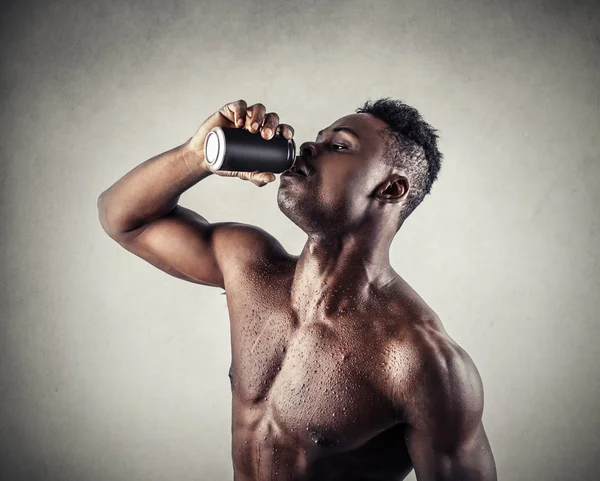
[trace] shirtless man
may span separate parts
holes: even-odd
[[[141,163],[98,197],[99,220],[107,234],[124,248],[171,275],[194,283],[226,289],[231,326],[232,454],[235,481],[400,481],[414,468],[418,481],[496,481],[495,463],[482,422],[483,390],[480,376],[470,356],[450,338],[434,311],[389,265],[389,247],[402,222],[428,192],[437,176],[441,160],[435,132],[410,106],[388,99],[381,99],[339,119],[319,133],[315,141],[301,144],[295,166],[281,175],[277,198],[279,209],[307,234],[308,240],[299,256],[289,254],[275,238],[259,227],[233,222],[209,223],[205,218],[177,203],[182,193],[211,174],[203,155],[203,143],[208,132],[215,126],[244,128],[268,140],[277,134],[291,139],[294,129],[259,102],[249,107],[243,99],[225,105],[206,120],[186,143]],[[276,179],[273,173],[220,172],[216,175],[246,179],[261,187]]]

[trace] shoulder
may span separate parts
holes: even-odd
[[[460,422],[475,423],[480,420],[483,409],[483,387],[480,375],[472,359],[466,351],[447,335],[438,321],[420,321],[406,329],[402,340],[396,343],[390,351],[389,371],[392,376],[389,380],[390,394],[396,412],[400,413],[404,421],[415,425],[436,418],[446,418],[452,413],[463,418]]]
[[[218,251],[219,260],[224,264],[232,264],[232,260],[248,268],[251,264],[277,263],[293,262],[294,256],[290,255],[279,241],[271,234],[259,226],[237,222],[219,222],[211,225],[212,240],[214,244],[218,244],[222,247]]]
[[[214,248],[215,256],[223,274],[225,293],[235,296],[252,296],[263,295],[266,291],[272,295],[278,288],[286,285],[296,263],[298,257],[289,254],[280,242],[272,235],[262,228],[255,225],[232,222],[213,223],[214,228],[211,232],[211,242]]]

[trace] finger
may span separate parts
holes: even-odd
[[[274,181],[275,179],[276,181],[276,177],[273,173],[269,172],[261,172],[259,176],[262,181],[266,183],[269,183]]]
[[[274,112],[271,112],[266,115],[261,131],[262,137],[266,139],[270,139],[274,134],[279,124],[279,118],[278,114]]]
[[[235,176],[242,180],[249,181],[256,185],[260,187],[261,186],[267,184],[260,176],[261,174],[259,170],[251,172],[243,171],[239,171],[235,173]]]
[[[247,108],[246,112],[245,127],[248,130],[254,133],[258,132],[259,128],[263,121],[265,116],[266,108],[263,103],[257,103]]]
[[[250,178],[253,183],[258,186],[261,187],[275,180],[275,175],[272,173],[256,171],[252,173]]]
[[[226,104],[218,111],[233,123],[237,127],[243,127],[245,123],[246,114],[247,108],[247,104],[245,100],[239,99],[240,100]]]
[[[263,179],[259,176],[263,173],[257,170],[252,172],[246,171],[235,171],[233,176],[237,177],[242,180],[250,181],[256,184],[257,182],[259,183],[263,182]]]
[[[250,181],[256,185],[260,187],[264,186],[268,183],[272,182],[277,179],[274,174],[269,172],[262,172],[257,170],[252,172],[240,171],[222,171],[220,170],[215,172],[217,175],[225,177],[235,177],[241,180],[245,180]]]
[[[292,126],[287,124],[279,124],[277,128],[277,133],[284,136],[288,140],[292,138],[295,132]]]
[[[240,179],[247,180],[260,187],[261,187],[275,180],[275,174],[268,172],[262,172],[257,170],[250,172],[238,172],[237,175]]]

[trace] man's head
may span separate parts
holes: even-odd
[[[440,169],[442,154],[438,151],[436,131],[422,119],[417,110],[397,100],[383,98],[373,102],[367,101],[353,113],[339,119],[318,134],[314,142],[305,142],[299,148],[301,156],[296,162],[297,168],[307,164],[315,171],[308,177],[282,177],[278,197],[279,206],[286,215],[307,233],[321,232],[342,233],[349,231],[382,232],[395,234],[404,221],[430,191]]]

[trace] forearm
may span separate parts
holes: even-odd
[[[206,177],[212,174],[210,170],[202,166],[199,158],[188,150],[189,140],[183,144],[149,159],[134,168],[101,194],[98,200],[99,217],[104,230],[112,235],[116,235],[130,231],[149,223],[167,214],[175,208],[182,193]]]

